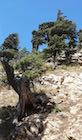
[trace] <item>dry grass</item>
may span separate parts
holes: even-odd
[[[78,65],[62,65],[58,66],[55,70],[56,71],[60,71],[64,70],[64,71],[77,72],[81,72],[82,70],[82,66]]]

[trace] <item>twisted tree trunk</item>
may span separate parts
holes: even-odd
[[[34,107],[35,100],[30,90],[30,84],[29,79],[25,78],[26,77],[21,77],[17,78],[14,73],[14,69],[13,68],[8,62],[3,59],[2,61],[1,59],[1,62],[6,73],[9,84],[10,85],[11,85],[14,90],[18,93],[19,97],[20,112],[18,118],[19,121],[24,117],[25,113],[29,108],[30,107]]]

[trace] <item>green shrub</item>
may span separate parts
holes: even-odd
[[[20,73],[21,71],[23,75],[29,77],[27,78],[32,78],[32,79],[36,77],[41,75],[45,69],[43,55],[42,53],[37,53],[33,54],[34,53],[30,54],[23,58],[16,64],[15,68],[19,70]]]

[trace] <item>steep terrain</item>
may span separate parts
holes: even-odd
[[[50,114],[49,115],[45,121],[47,124],[47,126],[44,133],[44,138],[43,136],[42,140],[49,140],[47,139],[54,140],[81,140],[82,138],[82,77],[81,66],[79,70],[76,67],[76,71],[73,71],[72,67],[68,72],[68,70],[63,70],[55,71],[54,73],[44,76],[40,78],[40,84],[38,84],[39,88],[38,89],[40,88],[40,90],[47,93],[57,105],[59,110],[58,113],[55,113],[54,109],[53,112]]]
[[[34,82],[34,89],[37,93],[44,94],[50,98],[50,101],[55,103],[52,111],[48,112],[49,108],[50,107],[46,104],[48,108],[47,109],[47,110],[41,113],[35,113],[30,116],[30,117],[33,122],[33,119],[38,117],[39,122],[40,120],[40,115],[45,119],[41,119],[44,127],[45,125],[43,133],[42,130],[40,133],[42,134],[38,134],[37,129],[34,128],[34,131],[41,137],[35,137],[35,140],[81,140],[82,138],[82,68],[81,66],[73,67],[69,67],[67,68],[63,66],[63,68],[58,68],[52,72],[49,72],[44,75],[38,79]],[[18,97],[14,91],[10,90],[1,90],[0,95],[0,108],[3,106],[7,107],[8,105],[13,106],[15,106],[16,105],[18,101]],[[31,139],[29,138],[27,139],[26,137],[26,140],[34,140],[34,138],[32,135]],[[21,138],[20,139],[21,140],[25,139],[22,134]],[[0,117],[0,119],[0,129],[2,121]],[[25,120],[26,123],[27,119],[29,122],[29,120],[28,116]],[[43,97],[42,99],[44,103],[45,102]],[[21,133],[23,133],[22,131],[21,129]],[[4,140],[2,139],[0,139],[0,140]],[[18,140],[20,140],[19,139],[15,139]],[[2,132],[0,135],[1,136]]]

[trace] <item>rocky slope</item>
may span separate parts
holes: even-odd
[[[48,113],[49,107],[49,106],[47,102],[46,105],[43,109],[47,109],[46,108],[48,109],[42,112],[36,113],[30,116],[31,120],[31,122],[37,118],[41,124],[40,119],[40,117],[44,118],[41,120],[44,127],[44,131],[38,132],[37,133],[37,129],[33,128],[30,127],[30,133],[34,131],[39,135],[39,137],[33,137],[33,134],[31,138],[23,138],[23,133],[21,137],[21,138],[15,140],[34,140],[34,139],[37,140],[81,140],[82,138],[82,68],[81,66],[77,66],[79,67],[69,68],[63,69],[59,68],[53,72],[48,73],[41,77],[37,80],[34,83],[34,90],[39,93],[42,94],[46,94],[50,99],[50,101],[56,103],[56,107],[54,106],[53,110],[49,112]],[[0,107],[5,106],[11,105],[12,107],[13,105],[15,106],[18,100],[18,97],[14,91],[12,93],[12,90],[4,91],[4,90],[0,92]],[[45,98],[41,96],[43,102],[45,102],[44,99]],[[29,118],[26,118],[25,122],[28,120],[29,123]],[[36,124],[38,123],[35,121]],[[29,132],[25,133],[28,134],[28,133]],[[2,139],[0,139],[0,140],[4,140]],[[21,132],[22,133],[25,131]],[[0,125],[1,127],[1,123]]]
[[[58,71],[58,70],[51,74],[47,74],[47,75],[42,77],[39,79],[39,83],[36,83],[37,86],[35,87],[39,86],[38,87],[37,91],[39,89],[43,92],[47,93],[48,96],[52,98],[53,101],[57,104],[60,111],[57,114],[53,109],[53,112],[47,117],[45,121],[47,124],[44,134],[44,137],[41,139],[44,140],[81,140],[82,138],[82,77],[81,66],[78,71],[78,69],[75,71],[69,69],[69,71],[65,70],[62,70]]]

